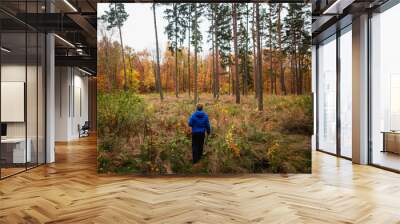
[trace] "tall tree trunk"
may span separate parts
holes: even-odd
[[[106,42],[105,47],[106,48],[105,53],[105,59],[106,63],[105,66],[107,77],[108,84],[107,82],[108,91],[114,88],[114,83],[113,76],[110,74],[111,72],[109,60],[110,59],[109,52],[110,51],[109,42],[107,37],[104,38],[106,38]]]
[[[278,4],[277,19],[277,27],[278,41],[279,55],[280,73],[280,80],[281,90],[285,96],[287,94],[285,82],[285,76],[283,66],[283,58],[282,41],[281,24],[281,20],[282,4],[280,3]]]
[[[191,26],[190,22],[191,20],[191,16],[189,13],[189,20],[188,25],[189,23],[188,34],[188,89],[189,97],[190,99],[191,89],[191,81],[190,66],[191,66],[190,63],[190,52],[191,44],[190,40],[191,36],[190,37]]]
[[[216,98],[219,99],[219,94],[220,96],[219,89],[220,91],[219,80],[219,70],[220,66],[219,61],[219,53],[218,40],[217,42],[218,38],[217,32],[219,27],[218,26],[218,20],[216,19],[214,19],[215,25],[214,30],[215,36],[214,34],[215,41],[216,63]],[[217,16],[218,12],[218,8],[216,8],[216,11],[215,16]],[[218,4],[217,5],[218,7]]]
[[[276,96],[277,94],[277,74],[275,73],[273,73],[274,85],[274,89],[275,91],[274,92]]]
[[[246,37],[245,50],[244,61],[244,65],[245,67],[243,77],[243,95],[247,95],[248,91],[248,79],[249,75],[248,60],[248,45],[249,43],[248,39],[249,35],[249,30],[248,26],[249,22],[248,16],[249,18],[249,13],[248,4],[246,4]]]
[[[231,94],[232,96],[236,94],[235,91],[236,93],[235,84],[235,77],[232,73],[233,69],[234,71],[233,64],[230,65],[230,69],[231,85]]]
[[[201,73],[203,73],[203,79],[202,88],[202,92],[206,92],[206,83],[207,69],[204,73],[204,68],[205,70],[203,60],[201,57],[200,62]]]
[[[160,88],[158,84],[157,72],[157,68],[154,57],[153,55],[152,68],[153,66],[153,72],[155,83],[155,89],[158,93],[159,92],[159,88]]]
[[[119,35],[120,39],[121,48],[122,60],[124,71],[124,89],[126,92],[127,88],[127,78],[126,67],[125,58],[124,47],[122,35],[121,26],[118,24]],[[116,7],[117,3],[115,3],[115,9],[116,11]]]
[[[212,27],[213,31],[211,32],[212,34],[212,61],[213,65],[212,82],[212,87],[213,97],[215,100],[216,96],[216,64],[215,60],[216,56],[215,47],[215,40],[214,38],[216,34],[215,33],[215,20],[214,16],[215,12],[214,13],[214,8],[212,8]],[[213,6],[210,7],[214,7],[214,4]]]
[[[131,59],[131,55],[129,51],[128,54],[128,62],[129,66],[130,74],[133,74],[133,64]],[[132,81],[131,78],[132,80],[131,76],[127,78],[130,80],[127,80],[128,89]]]
[[[291,73],[293,73],[292,86],[292,92],[293,94],[297,94],[297,83],[296,85],[298,75],[297,60],[297,55],[296,36],[296,30],[292,30],[292,43],[294,46],[293,50],[292,51],[292,59],[291,61],[293,70],[295,70]]]
[[[298,93],[298,86],[297,84],[299,75],[298,66],[298,62],[297,47],[295,48],[294,57],[295,73],[295,83],[294,81],[295,92],[296,96]]]
[[[232,78],[231,71],[232,71],[232,67],[230,66],[229,66],[228,81],[228,95],[231,95]],[[233,93],[233,90],[232,91]]]
[[[194,58],[194,101],[196,105],[198,102],[198,73],[197,56],[198,50],[197,41],[195,41]],[[197,5],[195,2],[194,8],[195,20],[195,24],[197,24]]]
[[[185,65],[186,61],[185,63],[186,60],[183,59],[183,54],[182,56],[182,60],[183,60],[182,64],[182,68],[180,74],[182,78],[182,91],[184,94],[187,90],[186,83],[185,85],[186,81],[186,77],[185,72],[186,71],[185,67],[186,69]]]
[[[237,7],[236,3],[232,3],[233,11],[232,9],[233,25],[234,44],[235,58],[235,85],[236,103],[239,104],[240,104],[240,89],[239,74],[238,69],[239,71],[239,63],[238,56],[239,58],[237,43]]]
[[[210,93],[210,95],[213,90],[213,78],[214,74],[212,71],[209,75],[209,82],[208,86]],[[215,58],[211,59],[214,60],[214,59]],[[214,64],[212,65],[214,66]],[[214,69],[214,67],[212,68]]]
[[[127,77],[126,68],[125,57],[123,41],[122,36],[121,28],[122,27],[118,26],[120,39],[121,47],[122,57],[122,61],[124,69],[124,89],[127,90]]]
[[[185,92],[186,92],[187,85],[186,80],[186,75],[184,73],[186,66],[186,62],[183,58],[183,53],[182,56],[182,62],[183,60],[182,64],[183,62],[182,74],[181,72],[182,76],[181,74],[182,78],[182,91]]]
[[[297,64],[296,60],[297,62],[296,54],[297,53],[293,52],[292,63],[294,72],[293,73],[292,86],[292,90],[293,94],[297,94],[296,84],[297,78]]]
[[[178,56],[177,47],[175,47],[175,96],[178,97],[179,93],[179,80],[178,71],[179,73],[178,64]]]
[[[159,92],[161,101],[163,100],[163,96],[162,89],[160,73],[160,64],[159,49],[158,38],[157,27],[156,16],[155,7],[155,3],[153,3],[153,11],[154,27],[155,31],[156,45],[156,49],[157,65],[156,74],[157,80],[157,84],[159,88]]]
[[[285,70],[283,66],[283,64],[281,61],[280,66],[280,76],[281,90],[284,95],[287,95],[287,93],[285,81]]]
[[[170,76],[171,72],[170,71],[170,65],[168,61],[166,62],[166,66],[164,66],[165,68],[165,88],[166,94],[167,94],[170,88],[169,87],[170,79],[171,81]]]
[[[174,6],[174,12],[175,16],[174,20],[175,24],[175,32],[174,30],[175,38],[175,93],[176,97],[178,97],[179,91],[179,87],[178,70],[178,42],[177,25],[177,3],[175,3]]]
[[[303,55],[300,55],[299,58],[299,76],[298,85],[299,85],[298,89],[298,93],[300,96],[303,92],[303,73],[302,69],[303,65]]]
[[[296,94],[298,95],[300,94],[300,90],[301,76],[300,62],[301,58],[300,60],[301,57],[299,53],[297,55],[297,62],[296,60],[297,65],[296,66],[298,70],[297,76],[296,87]]]
[[[145,78],[145,74],[143,73],[145,73],[143,63],[142,65],[140,60],[139,59],[140,68],[138,69],[140,74],[140,88],[139,86],[140,92],[144,92],[145,90],[144,82]]]
[[[212,90],[214,100],[216,97],[216,73],[215,56],[216,58],[215,53],[215,47],[214,38],[214,34],[212,34],[213,43],[212,48],[212,67],[213,65],[212,77],[210,77],[210,80],[212,80],[212,84],[211,88]]]
[[[258,67],[258,92],[259,93],[258,100],[258,110],[261,111],[263,110],[263,86],[262,67],[262,58],[261,45],[260,28],[259,3],[255,3],[256,5],[256,15],[257,35],[257,53],[258,57],[257,61]]]
[[[275,93],[274,86],[273,69],[273,54],[272,37],[273,33],[272,28],[272,16],[273,12],[271,6],[270,8],[269,25],[269,36],[270,54],[269,72],[270,80],[270,88],[271,94],[273,94]]]
[[[257,46],[256,39],[256,24],[255,26],[256,21],[255,20],[256,16],[255,4],[253,4],[253,9],[252,16],[253,20],[252,25],[252,31],[253,49],[253,68],[254,66],[253,73],[253,87],[255,91],[255,98],[258,98],[258,89],[257,84],[258,78],[258,66],[256,48],[256,44]]]

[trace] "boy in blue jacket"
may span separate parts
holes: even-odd
[[[201,158],[203,153],[203,149],[205,136],[205,131],[209,136],[211,129],[209,121],[208,116],[203,110],[203,105],[201,104],[197,104],[196,108],[196,112],[194,112],[191,116],[189,120],[189,125],[192,129],[192,152],[193,164],[197,163]]]

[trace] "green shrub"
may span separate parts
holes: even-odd
[[[311,135],[313,131],[312,101],[310,96],[292,96],[284,97],[280,96],[272,97],[271,104],[273,116],[276,121],[276,126],[278,130],[284,133]]]
[[[119,161],[116,161],[117,156],[130,155],[138,147],[129,143],[133,138],[142,135],[145,133],[146,120],[149,115],[142,98],[130,92],[117,91],[119,92],[107,93],[98,93],[97,127],[98,141],[98,152],[103,154],[102,159],[107,158],[108,163],[99,162],[100,169],[109,171],[114,169],[111,164],[119,164],[123,162]],[[120,159],[125,160],[125,157]]]
[[[277,134],[277,139],[273,142],[272,146],[267,149],[267,157],[270,167],[271,172],[278,173],[311,173],[311,154],[310,145],[304,142],[306,141],[303,136],[295,135],[290,136],[286,135]]]
[[[108,171],[109,170],[110,158],[108,158],[102,155],[99,155],[97,158],[98,168],[98,172],[100,173],[104,173]]]

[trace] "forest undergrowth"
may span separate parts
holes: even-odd
[[[206,138],[204,154],[202,159],[198,165],[192,166],[191,143],[191,133],[187,123],[189,117],[195,108],[193,101],[187,95],[183,95],[178,98],[174,96],[167,96],[162,103],[157,94],[140,95],[130,92],[119,91],[112,93],[98,93],[98,172],[103,173],[116,173],[125,174],[136,173],[157,175],[164,174],[218,174],[231,173],[235,174],[250,173],[311,173],[311,135],[313,130],[311,97],[307,95],[273,96],[267,94],[264,98],[264,111],[257,111],[257,102],[253,95],[243,97],[241,104],[235,104],[234,96],[221,96],[219,100],[214,100],[211,94],[200,94],[200,102],[204,104],[204,110],[209,116],[212,128],[211,135]]]

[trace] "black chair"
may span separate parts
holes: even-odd
[[[79,134],[79,138],[84,137],[90,136],[89,135],[90,125],[89,121],[85,121],[84,125],[81,128],[79,124],[78,126]]]

